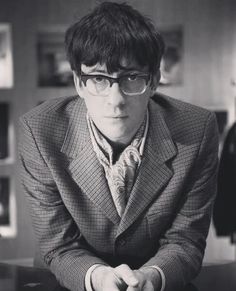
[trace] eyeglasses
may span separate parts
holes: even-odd
[[[92,75],[82,73],[80,77],[81,77],[81,80],[87,88],[88,92],[93,95],[108,96],[110,92],[111,88],[114,83],[118,83],[120,89],[123,94],[131,96],[136,95],[138,95],[144,93],[147,88],[150,77],[150,75],[146,74],[129,74],[123,75],[117,78],[96,74]]]

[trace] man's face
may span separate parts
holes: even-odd
[[[90,94],[88,86],[88,81],[86,86],[81,81],[79,77],[74,74],[75,84],[79,96],[84,99],[89,114],[96,126],[106,138],[108,138],[113,143],[126,145],[130,142],[140,126],[145,116],[149,100],[153,93],[153,89],[150,88],[150,80],[146,89],[143,93],[129,96],[125,94],[121,91],[118,83],[113,83],[109,90],[109,94],[105,96]],[[147,73],[144,68],[142,70],[135,64],[131,63],[124,69],[110,75],[107,72],[106,65],[102,65],[98,64],[92,67],[89,67],[82,64],[81,69],[81,74],[109,76],[115,78],[123,75],[137,73]]]

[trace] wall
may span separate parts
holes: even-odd
[[[174,97],[213,109],[228,109],[230,114],[230,124],[234,119],[234,89],[231,84],[231,80],[234,69],[231,60],[235,43],[236,19],[233,14],[236,4],[235,0],[206,0],[202,1],[196,0],[145,0],[130,0],[129,2],[149,16],[161,27],[182,25],[184,29],[184,83],[180,86],[163,88],[159,90]],[[8,101],[11,106],[11,119],[15,129],[16,137],[14,144],[14,152],[16,152],[16,145],[18,137],[17,130],[17,122],[20,115],[27,111],[41,101],[46,99],[75,93],[74,88],[64,89],[43,89],[37,88],[36,35],[38,31],[49,27],[56,26],[60,29],[68,26],[73,20],[82,15],[89,9],[95,5],[95,0],[66,0],[23,0],[19,1],[9,0],[0,0],[0,22],[12,22],[13,37],[14,77],[15,81],[13,89],[0,90],[0,101]],[[17,200],[17,214],[18,234],[15,239],[0,239],[0,259],[9,258],[29,257],[33,255],[34,249],[34,238],[27,207],[20,185],[18,175],[16,163],[6,166],[0,166],[0,174],[11,175],[15,180],[15,192]],[[206,255],[206,260],[210,260],[222,258],[230,259],[234,258],[234,249],[229,244],[228,239],[216,239],[213,228],[211,228]]]

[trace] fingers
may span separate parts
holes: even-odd
[[[139,270],[131,270],[128,265],[123,264],[115,268],[110,267],[106,266],[100,266],[94,269],[91,275],[91,282],[94,290],[97,291],[125,291],[123,290],[130,291],[154,291],[154,286],[151,280],[147,277],[145,273]]]
[[[114,273],[113,268],[106,266],[101,265],[96,268],[95,268],[91,274],[91,281],[92,289],[96,291],[117,291],[126,290],[123,288],[124,289],[121,288],[122,284],[125,285],[123,281],[117,277]]]
[[[153,284],[151,280],[148,279],[144,273],[139,270],[134,270],[133,272],[135,276],[138,280],[138,285],[134,286],[128,286],[126,291],[153,291],[158,290],[160,289],[155,289]]]
[[[127,286],[137,286],[139,282],[135,276],[135,273],[126,265],[121,265],[115,268],[114,268],[107,266],[101,265],[97,267],[96,267],[91,274],[91,282],[94,290],[97,291],[125,291],[127,288]]]
[[[101,291],[124,291],[126,290],[126,286],[124,282],[120,279],[113,273],[111,274],[107,274],[106,278],[104,279],[104,283],[102,288]]]
[[[114,269],[114,273],[118,278],[122,280],[129,286],[134,287],[138,286],[139,282],[139,281],[137,277],[134,272],[134,271],[131,270],[128,265],[124,264],[123,264],[115,268]]]
[[[139,285],[135,287],[131,286],[127,286],[129,287],[125,290],[128,291],[155,291],[153,286],[151,282],[149,281],[145,282],[142,286]]]

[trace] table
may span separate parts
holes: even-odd
[[[61,287],[56,280],[53,274],[45,269],[30,267],[26,267],[8,264],[4,263],[0,263],[0,291],[67,291],[67,289]],[[221,290],[230,291],[236,291],[236,262],[231,262],[229,263],[211,264],[203,267],[198,277],[190,284],[182,291],[223,291]]]
[[[203,267],[199,275],[193,282],[193,284],[197,287],[196,291],[235,291],[236,289],[236,262],[223,262],[219,263],[220,262],[212,264],[211,264],[203,266]]]
[[[5,263],[0,263],[0,291],[66,291],[67,289],[60,287],[53,274],[48,271],[49,270],[39,268],[19,266]]]

